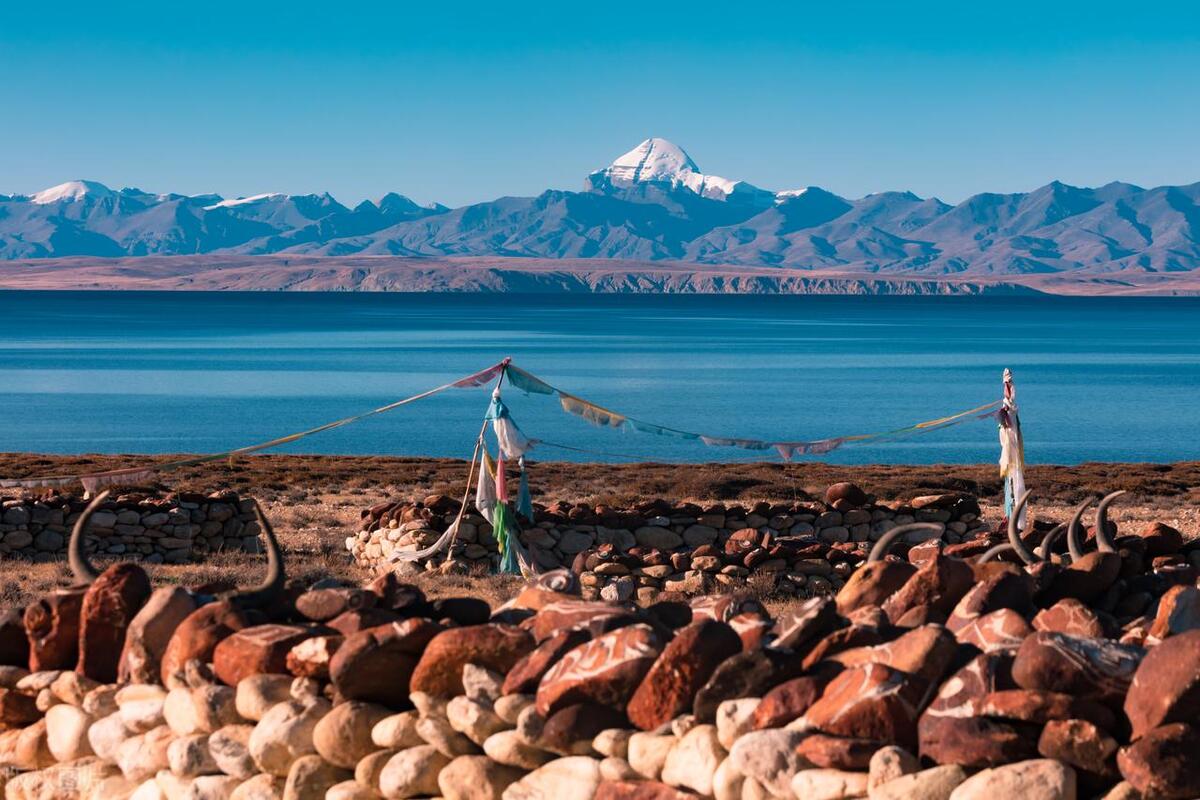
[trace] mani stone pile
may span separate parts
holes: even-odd
[[[160,498],[129,494],[103,505],[93,516],[84,547],[90,552],[150,563],[188,563],[207,553],[222,551],[258,552],[259,529],[254,517],[252,500],[240,498],[235,492],[220,492],[209,495],[186,493]],[[70,495],[53,495],[42,499],[0,498],[0,558],[21,558],[40,563],[60,560],[65,552],[68,535],[86,505],[84,501]]]
[[[836,593],[865,557],[869,545],[897,526],[917,522],[929,524],[906,535],[909,545],[936,538],[953,545],[989,534],[975,497],[958,493],[919,497],[903,503],[880,504],[852,483],[829,486],[824,500],[783,505],[760,503],[752,507],[690,504],[672,505],[657,499],[627,511],[562,502],[535,509],[534,521],[518,535],[540,569],[571,568],[580,578],[585,598],[650,603],[662,592],[707,593],[744,585],[752,574],[757,588],[800,598]],[[427,549],[454,523],[459,511],[458,501],[437,494],[417,503],[401,502],[379,504],[363,512],[364,529],[345,542],[357,564],[375,572],[393,570],[392,553]],[[500,561],[490,524],[473,509],[462,518],[452,551],[452,560],[468,571],[493,571]],[[444,552],[400,568],[412,572],[438,568],[447,560]]]
[[[586,600],[569,569],[544,574],[499,608],[470,596],[431,599],[390,572],[363,586],[289,581],[271,525],[258,513],[266,545],[267,577],[255,589],[152,587],[142,567],[125,561],[98,572],[75,546],[69,550],[76,583],[0,620],[0,757],[7,800],[367,800],[436,797],[452,800],[903,800],[1140,800],[1200,797],[1200,590],[1196,589],[1198,552],[1165,524],[1122,532],[1106,518],[1111,495],[1096,510],[1096,524],[1084,530],[1082,505],[1066,529],[1066,551],[1057,532],[1008,525],[1009,543],[982,554],[937,542],[906,544],[903,527],[889,531],[835,595],[797,600],[772,616],[755,600],[733,593],[640,604]],[[88,526],[85,512],[71,538],[75,544]]]

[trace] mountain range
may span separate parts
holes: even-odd
[[[996,278],[1004,276],[1069,275],[1121,282],[1200,270],[1200,183],[1146,189],[1122,182],[1089,189],[1053,182],[1029,193],[981,193],[954,205],[904,192],[885,192],[851,200],[818,187],[778,191],[704,173],[683,149],[663,139],[649,139],[586,178],[581,191],[548,190],[534,197],[507,197],[452,209],[439,204],[422,206],[397,193],[349,207],[327,194],[291,195],[269,193],[231,199],[213,195],[155,194],[131,188],[114,190],[94,181],[73,181],[30,195],[0,195],[0,260],[62,259],[66,257],[235,256],[487,258],[593,259],[853,273],[857,275]]]

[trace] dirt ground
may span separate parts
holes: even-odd
[[[144,488],[161,492],[235,489],[262,501],[286,549],[289,575],[309,579],[330,576],[360,582],[370,577],[350,563],[343,540],[358,531],[361,510],[384,500],[419,498],[434,492],[462,496],[468,466],[461,460],[439,459],[328,456],[258,455],[161,474],[160,481]],[[985,518],[998,519],[1003,488],[995,465],[946,466],[787,464],[582,464],[537,461],[530,466],[530,484],[536,502],[567,500],[621,506],[661,497],[674,502],[785,502],[820,497],[829,483],[852,480],[882,500],[896,500],[945,491],[966,491],[981,497]],[[1032,509],[1039,518],[1063,520],[1072,506],[1090,494],[1123,489],[1130,493],[1115,505],[1110,516],[1120,524],[1135,525],[1152,519],[1175,526],[1190,538],[1200,537],[1200,461],[1169,464],[1086,464],[1072,467],[1034,466],[1027,470],[1027,483],[1034,491]],[[178,456],[70,456],[0,453],[0,476],[7,478],[87,472],[168,461]],[[31,596],[71,582],[64,563],[0,562],[0,608],[23,606]],[[251,584],[261,575],[262,565],[243,556],[217,555],[198,565],[149,567],[155,583],[194,583],[223,578]],[[419,581],[430,596],[471,593],[499,603],[516,589],[512,580],[430,576]],[[0,489],[0,498],[16,497],[18,490]]]

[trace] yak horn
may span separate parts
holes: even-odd
[[[254,506],[255,515],[259,523],[266,541],[267,573],[263,582],[254,589],[237,592],[226,597],[229,601],[243,608],[263,607],[269,605],[281,595],[285,585],[286,578],[282,551],[272,528],[256,500]]]
[[[88,585],[92,583],[99,577],[99,573],[86,557],[84,547],[84,538],[91,519],[94,513],[110,494],[110,490],[105,490],[90,501],[75,524],[68,545],[68,559],[70,567],[77,585]]]
[[[1017,529],[1017,523],[1032,491],[1026,490],[1018,500],[1008,520],[1008,539],[1013,549],[1021,560],[1028,566],[1042,560],[1031,551],[1021,539]]]
[[[1062,534],[1067,528],[1066,523],[1060,523],[1053,528],[1043,539],[1040,545],[1034,548],[1034,553],[1044,560],[1050,559],[1052,548]]]
[[[1107,516],[1108,507],[1115,499],[1127,493],[1123,490],[1111,493],[1105,496],[1097,506],[1096,519],[1096,533],[1097,545],[1100,552],[1117,552],[1114,543],[1109,533],[1109,524]]]
[[[1096,497],[1090,497],[1077,507],[1069,523],[1067,533],[1068,548],[1072,561],[1076,562],[1084,556],[1080,529],[1083,514],[1091,504],[1095,502]]]
[[[920,530],[927,530],[936,531],[939,535],[945,530],[942,526],[932,523],[910,523],[893,528],[885,533],[874,545],[867,559],[867,564],[882,560],[888,553],[893,545],[900,536]]]

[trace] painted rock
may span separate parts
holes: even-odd
[[[1166,798],[1192,798],[1200,796],[1200,765],[1196,761],[1196,753],[1200,751],[1200,730],[1186,723],[1173,723],[1149,730],[1132,744],[1118,752],[1117,762],[1122,776],[1145,797]]]
[[[845,616],[864,606],[879,606],[903,587],[918,572],[914,566],[906,562],[886,559],[865,564],[852,574],[837,594],[836,605],[838,612]]]
[[[1013,679],[1020,688],[1042,689],[1089,697],[1113,704],[1122,703],[1144,654],[1142,648],[1102,639],[1090,639],[1049,632],[1039,632],[1027,638],[1018,651],[1012,667]]]
[[[947,629],[939,625],[924,625],[910,631],[891,641],[876,645],[849,649],[833,655],[828,659],[849,667],[871,664],[881,664],[923,679],[928,683],[936,683],[949,667],[958,648],[958,643]]]
[[[827,662],[809,674],[783,682],[768,691],[755,708],[753,718],[753,728],[757,730],[782,727],[805,714],[808,710],[821,696],[829,682],[841,669],[839,665]]]
[[[1188,631],[1200,628],[1200,589],[1192,585],[1171,586],[1160,599],[1156,615],[1149,632],[1150,636],[1161,640]]]
[[[790,653],[768,649],[760,649],[736,654],[718,665],[709,679],[697,693],[691,710],[699,723],[710,723],[715,721],[719,705],[725,701],[746,697],[760,697],[775,685],[799,675],[802,669],[802,663]]]
[[[160,681],[160,664],[173,633],[198,606],[194,596],[182,588],[173,586],[156,589],[130,622],[121,652],[117,678],[123,683],[156,683]]]
[[[912,748],[916,743],[915,730],[919,712],[919,704],[924,688],[921,681],[893,668],[877,663],[871,663],[846,669],[830,682],[820,698],[808,709],[803,718],[809,726],[827,734],[846,737],[868,739]]]
[[[610,632],[571,650],[544,675],[536,694],[536,705],[539,713],[546,717],[558,709],[577,703],[586,702],[623,707],[662,650],[661,638],[650,625],[636,624]]]
[[[956,633],[963,627],[986,615],[1002,609],[1011,610],[1021,617],[1027,617],[1034,614],[1033,587],[1027,575],[1007,570],[993,575],[972,587],[955,606],[946,623],[949,629]]]
[[[135,564],[126,562],[112,565],[105,569],[89,587],[83,598],[80,615],[78,672],[95,680],[107,683],[115,682],[118,676],[118,666],[127,631],[136,614],[151,595],[150,582],[145,570]]]
[[[1124,703],[1124,710],[1132,729],[1132,738],[1136,739],[1157,727],[1176,722],[1191,722],[1200,718],[1200,631],[1190,631],[1169,638],[1150,650],[1137,668]]]
[[[1045,726],[1039,738],[1038,749],[1042,756],[1059,760],[1085,773],[1100,777],[1116,779],[1115,757],[1118,747],[1117,742],[1102,729],[1087,721],[1078,719],[1051,720]]]
[[[214,650],[220,642],[237,631],[260,622],[262,617],[260,612],[242,609],[227,601],[217,601],[200,607],[187,616],[171,636],[161,662],[161,678],[168,689],[187,686],[184,669],[189,660],[196,659],[203,663],[211,662]]]
[[[781,614],[775,622],[771,646],[777,649],[799,653],[803,652],[807,645],[820,639],[832,632],[839,624],[837,603],[827,597],[815,597],[804,601],[797,607]]]
[[[60,669],[74,669],[78,659],[78,645],[81,609],[86,587],[73,587],[54,591],[44,596],[26,608],[23,620],[29,648],[29,667],[32,672]]]
[[[995,652],[1004,652],[1015,653],[1026,637],[1033,633],[1033,629],[1020,614],[1010,609],[1002,608],[971,620],[956,631],[955,635],[960,643],[973,646],[986,653]]]
[[[1078,599],[1066,598],[1041,611],[1033,618],[1032,625],[1035,630],[1061,633],[1077,637],[1092,638],[1104,638],[1110,634],[1103,622],[1093,610]]]
[[[348,611],[373,607],[378,599],[378,595],[368,590],[348,587],[336,587],[332,588],[311,589],[296,598],[295,605],[297,612],[310,621],[323,622],[330,620]]]
[[[960,600],[973,586],[975,582],[973,571],[966,562],[938,554],[920,567],[905,584],[882,603],[882,608],[892,622],[896,623],[909,612],[921,608],[942,614],[944,618],[948,617]]]
[[[563,630],[599,625],[612,629],[612,626],[637,621],[638,616],[630,607],[604,602],[592,602],[573,598],[550,603],[543,607],[529,623],[529,629],[539,643]]]
[[[230,686],[237,686],[242,679],[257,674],[278,674],[287,672],[286,656],[293,646],[314,635],[317,631],[313,629],[294,625],[267,624],[248,627],[236,632],[219,642],[213,652],[213,670],[218,679]]]

